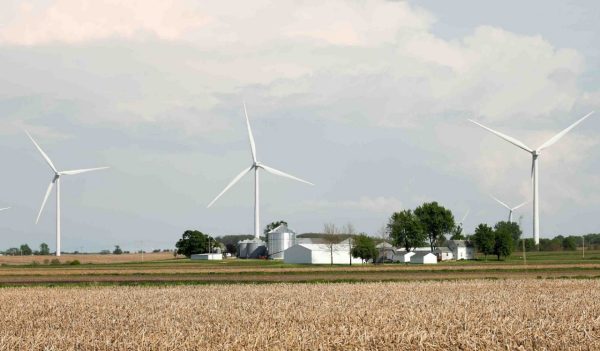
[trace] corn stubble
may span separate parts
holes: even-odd
[[[220,349],[253,350],[494,350],[532,349],[549,350],[600,350],[600,282],[596,280],[509,280],[497,281],[418,282],[404,283],[232,285],[151,287],[0,288],[0,350],[213,350]]]

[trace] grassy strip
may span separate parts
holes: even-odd
[[[487,277],[435,278],[409,279],[395,278],[373,280],[363,279],[312,279],[289,281],[241,281],[233,280],[211,281],[118,281],[111,282],[109,281],[97,282],[43,282],[21,283],[10,284],[4,283],[0,283],[0,289],[30,287],[52,288],[57,287],[82,288],[105,287],[162,287],[181,286],[240,285],[262,285],[285,284],[338,284],[347,283],[354,284],[387,282],[398,283],[427,282],[427,281],[442,282],[474,281],[487,280],[512,280],[513,278],[486,276]],[[546,277],[539,276],[528,278],[519,278],[520,280],[529,279],[564,280],[593,280],[600,279],[600,275],[592,276],[582,276],[568,276]]]

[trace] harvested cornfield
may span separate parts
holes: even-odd
[[[501,350],[523,349],[582,350],[600,349],[600,280],[518,280],[484,281],[462,281],[394,283],[229,285],[147,287],[45,287],[0,289],[0,350],[213,350],[217,349],[256,350]]]

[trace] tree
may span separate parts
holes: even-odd
[[[459,225],[461,224],[457,225],[453,231],[450,239],[453,240],[466,240],[466,238],[464,234],[463,233],[463,229],[461,225]]]
[[[113,254],[118,255],[122,254],[123,252],[119,245],[115,245],[115,249],[113,250]]]
[[[183,234],[181,239],[179,239],[175,245],[177,249],[177,254],[182,254],[189,258],[190,258],[192,254],[204,253],[209,252],[211,240],[214,244],[214,239],[208,235],[196,230],[186,230]]]
[[[360,234],[354,238],[354,244],[351,251],[353,257],[357,258],[361,258],[365,262],[371,260],[376,261],[378,253],[373,239],[365,234]]]
[[[578,241],[581,241],[581,239],[578,240],[578,238],[573,236],[567,236],[569,237],[565,237],[562,241],[562,246],[563,250],[567,250],[572,251],[576,250],[577,248]]]
[[[431,251],[434,251],[437,246],[438,240],[447,233],[450,233],[455,226],[454,218],[451,211],[441,206],[436,202],[432,202],[430,203],[425,203],[415,209],[414,213],[418,218],[429,240]]]
[[[26,244],[24,244],[20,246],[20,251],[21,255],[32,255],[32,249]]]
[[[494,227],[496,233],[503,233],[501,234],[507,233],[511,236],[513,244],[518,244],[522,233],[521,229],[517,223],[513,222],[499,221]]]
[[[285,224],[287,227],[288,223],[286,221],[282,220],[278,221],[276,221],[271,223],[266,226],[263,232],[265,235],[272,230],[275,229],[282,224]]]
[[[495,231],[494,253],[499,261],[502,256],[507,257],[511,255],[514,247],[513,242],[513,238],[510,232],[505,230]]]
[[[50,253],[49,247],[48,244],[44,243],[41,243],[40,245],[40,249],[39,254],[42,255],[49,255]]]
[[[325,223],[324,226],[324,239],[325,243],[329,249],[330,251],[331,263],[329,264],[333,265],[333,249],[335,244],[339,243],[340,239],[340,234],[338,228],[332,223]]]
[[[403,247],[407,252],[413,250],[417,247],[424,245],[427,238],[427,236],[417,216],[410,210],[403,210],[405,211],[393,213],[389,220],[387,227],[388,232],[393,241],[393,245]]]
[[[480,224],[475,230],[475,232],[473,236],[473,240],[478,250],[483,253],[486,260],[487,260],[487,255],[494,253],[495,241],[495,234],[492,228],[485,224]]]

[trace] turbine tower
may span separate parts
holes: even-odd
[[[533,185],[533,233],[535,244],[539,245],[539,229],[540,225],[539,216],[539,174],[538,159],[542,151],[555,143],[576,126],[595,112],[592,111],[571,125],[548,140],[536,149],[532,149],[519,140],[485,126],[473,120],[468,120],[471,122],[481,127],[512,144],[531,154],[532,158],[532,163],[531,174]]]
[[[36,220],[36,224],[38,223],[46,203],[55,184],[56,186],[56,256],[61,256],[61,238],[60,203],[60,180],[62,175],[75,175],[88,172],[106,169],[110,167],[102,167],[96,168],[65,171],[58,171],[51,160],[38,144],[26,130],[25,132],[33,143],[54,173],[53,177],[48,187],[40,209]]]
[[[528,203],[530,201],[526,201],[516,206],[511,208],[511,207],[497,198],[493,196],[490,195],[492,198],[504,207],[508,209],[509,211],[509,213],[508,222],[512,222],[512,215],[514,211]]]
[[[229,183],[222,192],[218,194],[214,200],[207,206],[209,208],[228,190],[240,180],[243,176],[252,171],[254,171],[255,179],[255,190],[254,213],[254,236],[257,241],[260,237],[260,230],[259,213],[260,209],[259,202],[259,171],[262,169],[270,173],[295,180],[304,183],[311,185],[315,185],[314,184],[283,172],[268,166],[259,162],[257,156],[255,143],[250,124],[245,103],[244,104],[244,110],[249,138],[253,164],[248,168],[246,168]]]

